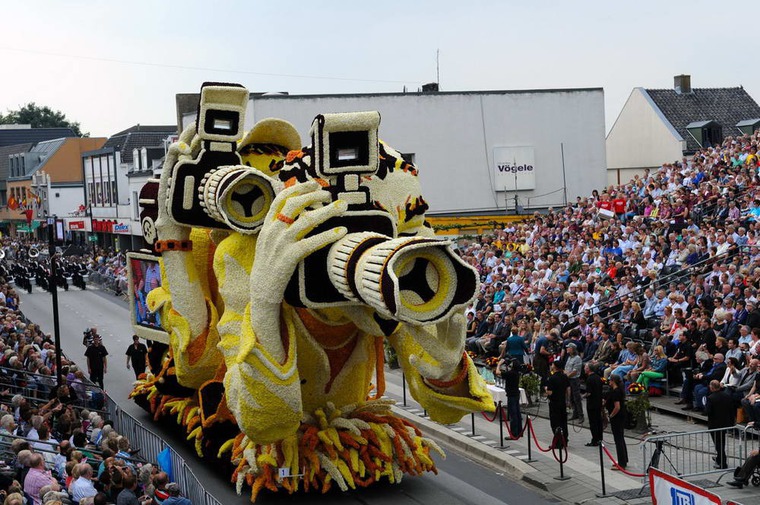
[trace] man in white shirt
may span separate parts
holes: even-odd
[[[71,484],[69,491],[72,496],[74,503],[79,503],[82,498],[94,497],[97,493],[97,491],[92,482],[93,471],[91,466],[86,463],[81,463],[78,465],[80,472],[80,477]]]

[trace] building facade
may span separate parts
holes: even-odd
[[[251,94],[246,120],[248,129],[258,120],[274,116],[289,121],[298,129],[304,145],[310,144],[308,133],[314,116],[324,113],[376,110],[381,114],[380,137],[419,166],[422,188],[432,216],[498,216],[561,205],[579,195],[585,195],[606,184],[604,105],[604,94],[601,88],[583,89],[463,92],[439,92],[327,95]],[[178,113],[184,126],[195,120],[197,95],[177,95]]]
[[[760,107],[742,87],[720,88],[692,88],[690,75],[674,76],[674,89],[656,89],[634,88],[606,138],[607,150],[608,184],[624,183],[647,168],[659,167],[664,163],[678,161],[702,148],[722,142],[725,137],[746,134],[760,128]]]
[[[139,210],[135,188],[149,178],[157,160],[162,159],[168,142],[176,138],[176,126],[153,126],[137,125],[114,135],[107,140],[101,149],[90,151],[82,154],[80,168],[85,183],[83,216],[67,228],[77,236],[77,242],[85,242],[91,232],[99,246],[125,251],[140,248],[142,235],[138,220]]]
[[[102,146],[106,142],[106,138],[84,138],[75,137],[55,139],[39,142],[30,146],[22,145],[14,153],[12,147],[6,147],[8,176],[6,180],[7,204],[0,213],[0,218],[7,233],[13,236],[20,234],[37,234],[38,229],[48,216],[56,215],[65,219],[73,213],[77,212],[82,204],[82,174],[80,168],[80,159],[83,152]]]

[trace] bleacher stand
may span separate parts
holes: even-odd
[[[495,333],[495,323],[489,316],[500,313],[502,326],[527,328],[520,333],[529,350],[524,361],[534,363],[537,374],[547,374],[546,359],[558,355],[564,358],[570,339],[594,372],[607,375],[630,342],[644,350],[618,364],[626,381],[646,380],[652,394],[666,392],[685,381],[702,390],[702,378],[694,379],[698,363],[731,352],[739,363],[738,374],[748,374],[750,359],[760,354],[760,312],[758,306],[760,271],[760,190],[756,149],[760,136],[757,131],[751,136],[727,137],[722,144],[700,150],[693,157],[645,171],[625,184],[609,186],[560,209],[551,209],[479,237],[460,241],[459,249],[463,257],[481,273],[481,294],[467,310],[469,342],[507,340]],[[471,348],[484,363],[486,357],[510,358],[505,345]],[[652,360],[659,345],[663,352]],[[757,338],[750,337],[756,327]]]

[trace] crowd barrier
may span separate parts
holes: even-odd
[[[140,449],[140,461],[156,463],[159,453],[168,448],[172,464],[173,480],[178,483],[183,493],[195,505],[222,505],[219,501],[206,491],[185,460],[164,441],[160,436],[149,429],[123,409],[109,396],[97,386],[88,382],[81,385],[88,391],[84,398],[80,398],[74,406],[78,409],[86,408],[112,421],[114,429],[120,434],[128,438],[133,449]],[[3,401],[10,402],[11,395],[19,394],[30,401],[45,402],[48,394],[40,395],[41,391],[36,387],[31,388],[24,384],[23,386],[14,381],[9,395]],[[6,367],[0,367],[0,375],[16,374],[25,384],[33,376],[45,377],[55,383],[55,377],[45,376]],[[101,395],[103,405],[101,409],[93,405],[93,392]],[[10,448],[10,440],[0,440],[0,455]],[[22,438],[14,436],[12,438]]]
[[[140,455],[148,461],[156,462],[160,453],[168,448],[172,464],[173,479],[178,484],[184,495],[195,505],[221,505],[221,502],[208,492],[182,457],[157,434],[150,430],[119,406],[113,399],[106,395],[105,407],[116,431],[125,436],[129,439],[133,448],[140,448]]]
[[[705,475],[720,472],[733,472],[734,468],[742,465],[751,450],[758,448],[758,441],[756,437],[747,433],[747,428],[740,425],[731,427],[665,434],[647,437],[642,444],[642,455],[644,468],[653,467],[681,477],[687,477]],[[720,437],[724,437],[727,469],[714,468],[717,461],[713,458],[717,455],[714,439]]]

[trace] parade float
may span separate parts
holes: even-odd
[[[436,470],[433,453],[444,454],[411,423],[393,414],[393,401],[385,398],[384,356],[391,347],[413,396],[436,422],[455,423],[468,412],[493,410],[492,398],[464,348],[465,324],[463,309],[476,293],[477,273],[459,258],[448,242],[435,237],[424,216],[428,207],[421,193],[417,168],[378,138],[379,112],[321,114],[314,119],[307,148],[291,123],[268,118],[243,131],[249,93],[242,85],[206,83],[201,89],[197,118],[168,150],[160,180],[151,180],[140,192],[142,230],[149,248],[128,256],[133,325],[137,334],[154,342],[150,373],[137,381],[131,396],[158,421],[172,419],[181,425],[200,456],[228,464],[238,491],[250,485],[252,502],[264,488],[274,492],[346,490]]]

